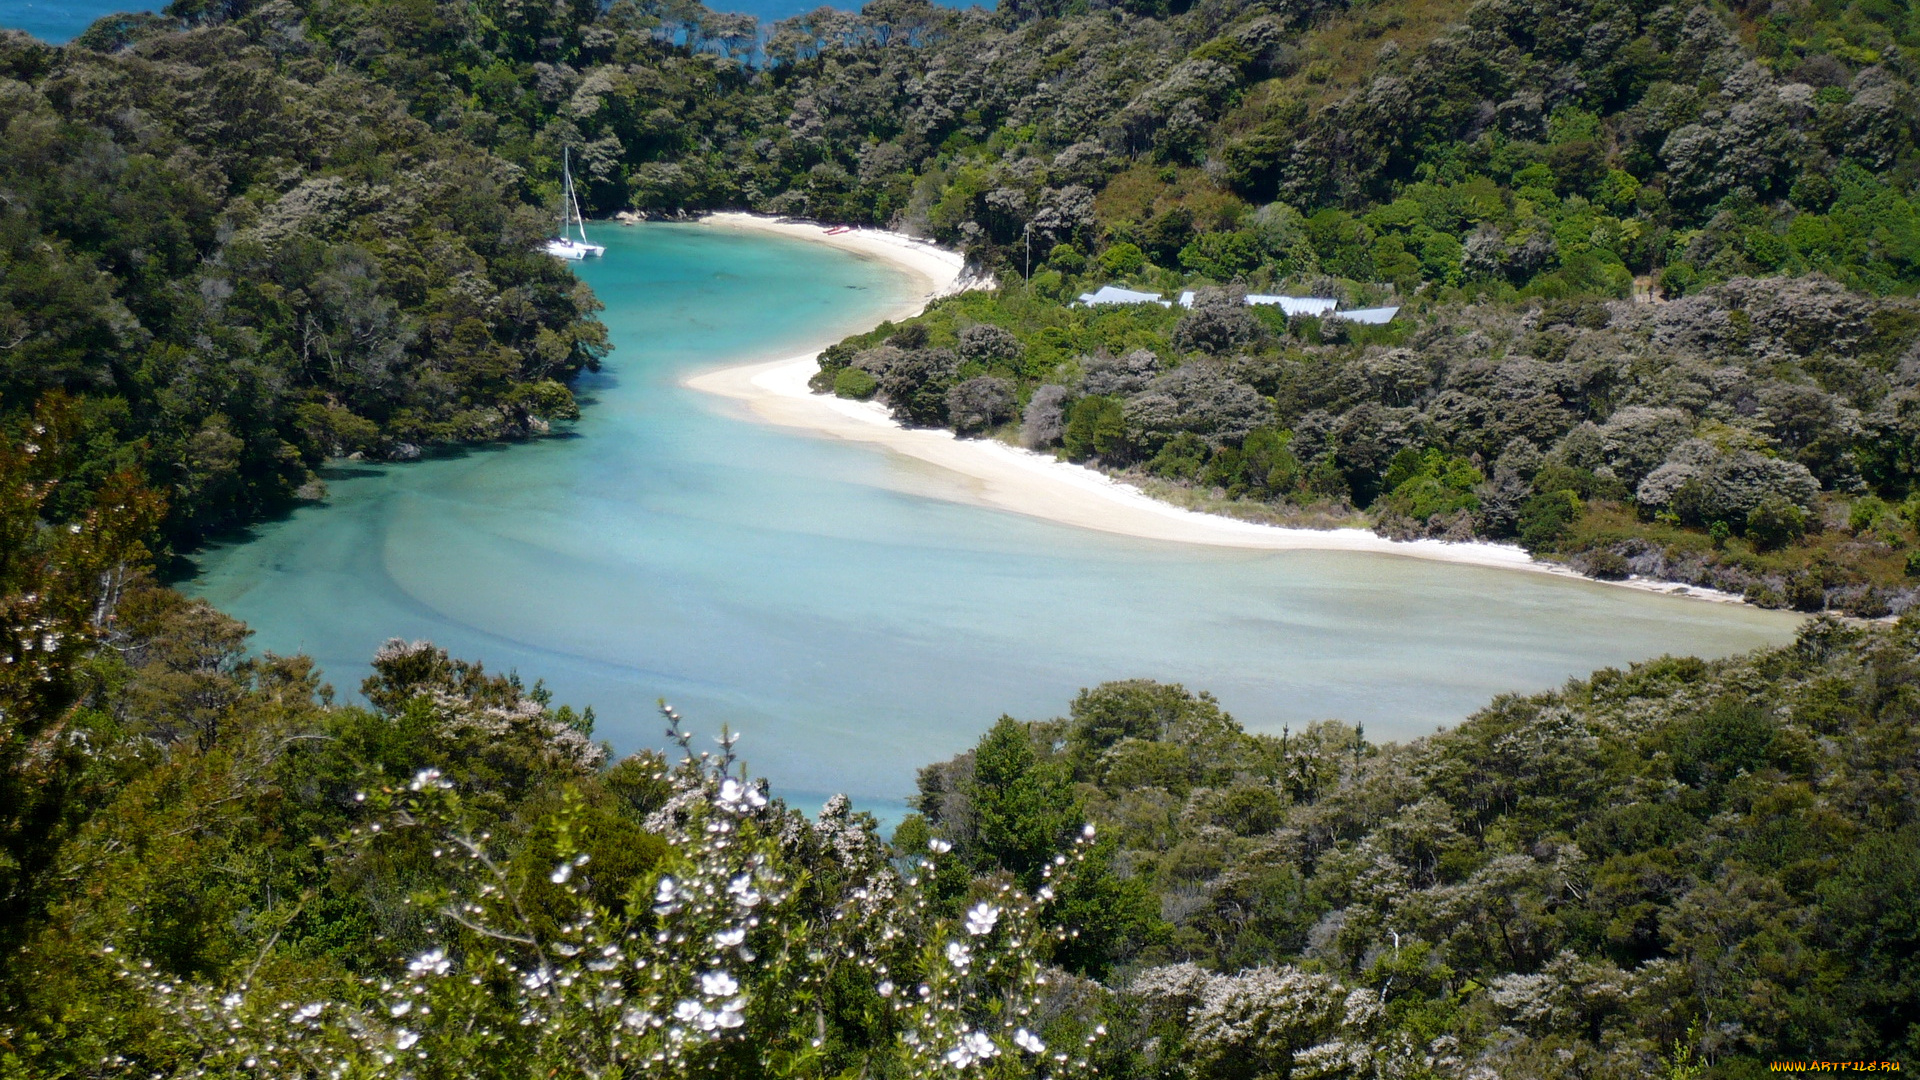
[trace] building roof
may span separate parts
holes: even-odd
[[[1249,294],[1244,298],[1247,305],[1279,306],[1287,316],[1318,316],[1333,310],[1337,305],[1337,300],[1329,298],[1303,297],[1263,294]],[[1189,290],[1180,294],[1179,302],[1182,307],[1190,308],[1195,304],[1195,291]]]
[[[1248,305],[1277,305],[1290,317],[1297,316],[1319,316],[1331,311],[1337,306],[1338,301],[1332,298],[1310,297],[1296,297],[1283,295],[1249,294],[1246,299]]]
[[[1163,299],[1157,294],[1126,289],[1115,285],[1105,285],[1095,292],[1079,294],[1078,300],[1088,305],[1155,303],[1170,307],[1170,302]]]
[[[1333,312],[1335,317],[1354,323],[1373,325],[1383,325],[1391,321],[1399,309],[1397,306]]]

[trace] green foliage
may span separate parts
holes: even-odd
[[[964,792],[972,808],[976,858],[1008,870],[1031,888],[1038,888],[1041,871],[1081,821],[1080,809],[1072,793],[1069,774],[1061,764],[1040,758],[1026,726],[1004,715],[983,738],[975,751],[973,777]]]
[[[1467,459],[1448,456],[1434,448],[1421,453],[1409,448],[1399,452],[1387,468],[1384,483],[1388,493],[1383,497],[1383,508],[1420,522],[1435,516],[1476,509],[1480,502],[1473,491],[1485,478]]]
[[[534,245],[548,227],[540,193],[523,187],[513,166],[464,138],[411,118],[373,78],[336,67],[327,79],[276,51],[255,25],[179,32],[173,20],[135,20],[118,27],[126,48],[67,48],[28,64],[35,47],[18,35],[0,43],[0,64],[21,75],[5,116],[0,181],[9,192],[0,227],[0,422],[17,423],[41,393],[57,388],[82,398],[92,419],[73,479],[82,491],[131,464],[169,493],[165,538],[180,544],[290,504],[325,458],[355,453],[404,458],[431,444],[534,436],[578,413],[565,384],[608,349],[591,295]],[[139,115],[132,128],[110,118]]]
[[[1595,674],[1556,693],[1499,699],[1453,730],[1407,745],[1371,746],[1356,729],[1328,723],[1277,738],[1248,735],[1206,698],[1150,682],[1112,683],[1081,692],[1068,718],[1028,725],[1023,745],[1004,722],[986,741],[1069,762],[1104,848],[1160,901],[1168,926],[1135,930],[1126,987],[1112,1004],[1110,1071],[1154,1076],[1156,1065],[1120,1063],[1150,1040],[1196,1077],[1231,1077],[1236,1056],[1264,1053],[1271,1027],[1227,1024],[1227,1016],[1269,1017],[1271,1025],[1308,1023],[1319,1000],[1383,1002],[1379,1012],[1345,1013],[1344,1038],[1373,1050],[1441,1039],[1504,1073],[1557,1054],[1630,1056],[1647,1072],[1701,1069],[1699,1014],[1739,1018],[1740,1034],[1712,1045],[1727,1066],[1784,1057],[1805,1037],[1882,1059],[1906,1052],[1915,998],[1913,912],[1920,900],[1909,795],[1884,803],[1882,785],[1912,772],[1911,694],[1872,694],[1866,687],[1911,677],[1920,625],[1865,629],[1816,619],[1793,646],[1714,663],[1672,658]],[[935,779],[965,768],[966,756],[922,774],[922,796],[958,824],[972,812]],[[1604,1013],[1542,1010],[1541,1001],[1575,1002],[1592,987],[1611,987]]]
[[[1197,275],[1219,281],[1229,281],[1249,273],[1261,264],[1262,254],[1257,238],[1251,231],[1240,230],[1231,232],[1209,232],[1201,235],[1181,249],[1179,259],[1181,267]]]
[[[1518,523],[1518,537],[1522,546],[1531,552],[1549,551],[1568,534],[1570,525],[1579,515],[1581,507],[1579,497],[1570,491],[1561,490],[1533,495],[1521,505]]]
[[[101,677],[90,661],[113,641],[116,609],[125,590],[142,576],[149,555],[142,543],[163,512],[164,502],[125,471],[103,479],[93,500],[62,522],[47,521],[50,499],[85,450],[76,444],[80,413],[74,401],[56,391],[44,397],[23,424],[0,435],[0,625],[0,812],[0,947],[11,951],[51,899],[48,889],[62,847],[82,821],[98,777],[86,741],[99,718],[82,698]]]
[[[1770,494],[1752,509],[1747,516],[1744,533],[1754,544],[1758,550],[1773,550],[1787,545],[1804,534],[1807,528],[1807,514],[1804,510],[1779,494]]]
[[[1120,402],[1111,397],[1095,396],[1083,397],[1070,408],[1063,441],[1069,460],[1081,461],[1095,456],[1114,457],[1123,454],[1126,448],[1126,426]]]
[[[1170,479],[1191,481],[1197,479],[1214,454],[1204,441],[1191,433],[1183,432],[1169,440],[1146,464],[1147,471],[1154,475]],[[1209,469],[1209,479],[1214,474]],[[1236,453],[1231,450],[1222,453]]]
[[[862,400],[871,398],[878,389],[879,381],[868,372],[856,368],[848,367],[840,370],[834,377],[832,387],[837,396]]]
[[[1854,501],[1848,509],[1848,528],[1856,534],[1872,531],[1888,515],[1889,509],[1886,503],[1877,497],[1869,495]]]
[[[1102,270],[1110,276],[1125,277],[1139,272],[1145,265],[1145,255],[1136,245],[1126,242],[1120,242],[1108,246],[1099,256],[1099,264]]]

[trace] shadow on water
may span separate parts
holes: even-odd
[[[297,498],[263,510],[258,518],[248,523],[216,527],[205,532],[197,544],[164,553],[156,560],[156,579],[166,586],[180,586],[200,576],[205,558],[229,549],[247,546],[275,527],[287,523],[302,509],[325,507],[330,500],[328,494],[315,499]],[[500,454],[517,446],[540,441],[573,441],[584,437],[570,426],[538,437],[473,444],[451,444],[426,448],[416,459],[371,461],[346,458],[332,459],[313,470],[322,483],[341,483],[384,477],[394,470],[418,463],[459,460]]]

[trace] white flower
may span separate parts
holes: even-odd
[[[734,897],[737,904],[744,908],[750,908],[758,904],[762,898],[761,894],[751,888],[751,877],[747,874],[741,874],[732,879],[728,886],[728,893]]]
[[[745,928],[735,928],[718,932],[713,937],[714,943],[723,948],[729,948],[736,947],[742,944],[746,935]]]
[[[937,854],[943,854],[952,851],[952,844],[948,841],[938,838],[929,839],[928,846],[929,850]]]
[[[1001,910],[983,902],[966,911],[965,927],[971,936],[983,936],[992,932]]]
[[[413,1006],[413,1002],[404,1000],[390,1007],[390,1016],[397,1018],[403,1016],[410,1012]]]
[[[570,862],[562,862],[549,876],[550,882],[557,884],[565,884],[570,878],[574,869],[574,864]]]
[[[876,987],[876,991],[882,998],[891,997],[896,988],[894,983],[889,980],[884,980]]]
[[[220,1001],[223,1008],[229,1011],[235,1010],[243,1003],[244,999],[240,993],[236,992],[227,995]]]
[[[1037,899],[1043,902],[1049,902],[1055,897],[1055,893],[1052,887],[1049,885],[1041,888],[1035,895]]]
[[[1016,1045],[1027,1052],[1033,1054],[1042,1054],[1046,1049],[1045,1043],[1027,1029],[1023,1027],[1016,1030],[1013,1039]]]
[[[708,997],[725,997],[735,994],[739,988],[737,981],[726,971],[714,971],[700,975],[701,992]]]
[[[417,1043],[421,1037],[418,1033],[405,1029],[399,1029],[396,1033],[395,1045],[398,1050],[407,1050]]]
[[[420,975],[429,974],[442,977],[447,974],[451,966],[443,950],[436,949],[419,956],[408,964],[409,974]]]
[[[628,1009],[622,1016],[621,1023],[632,1030],[644,1031],[652,1020],[651,1014],[635,1009]]]
[[[723,781],[716,803],[720,808],[731,813],[742,813],[764,807],[768,801],[757,787],[732,778]]]
[[[967,946],[959,942],[955,941],[947,944],[945,952],[948,962],[958,970],[965,971],[971,962],[971,954]]]
[[[314,1002],[304,1006],[295,1013],[293,1019],[299,1022],[309,1021],[317,1017],[324,1009],[324,1003]]]
[[[999,1054],[999,1048],[985,1033],[974,1031],[962,1032],[957,1045],[948,1051],[945,1056],[946,1061],[957,1068],[968,1068],[976,1062],[991,1059]]]
[[[1092,823],[1088,823],[1083,826],[1082,834],[1084,838],[1091,839],[1095,837],[1096,833],[1096,828]]]
[[[675,1007],[674,1016],[676,1020],[686,1023],[694,1022],[700,1017],[702,1010],[698,1002],[693,999],[685,999],[678,1002]]]
[[[440,770],[429,768],[417,772],[409,785],[409,790],[417,792],[429,788],[451,789],[453,785],[443,779]]]

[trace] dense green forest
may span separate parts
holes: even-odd
[[[1920,1052],[1920,624],[1809,623],[1793,645],[1718,662],[1671,658],[1594,674],[1553,693],[1499,699],[1452,730],[1407,744],[1378,744],[1332,720],[1276,736],[1248,734],[1208,696],[1143,681],[1085,690],[1059,720],[998,722],[971,752],[922,771],[917,812],[887,840],[840,798],[809,821],[749,777],[729,733],[710,744],[662,706],[677,752],[615,758],[592,738],[593,717],[422,642],[391,641],[373,660],[360,705],[340,704],[306,658],[247,654],[245,626],[147,580],[138,539],[159,508],[134,488],[107,493],[69,529],[42,529],[46,448],[0,453],[6,636],[0,660],[0,807],[0,1077],[119,1077],[1104,1076],[1125,1077],[1746,1077],[1773,1059],[1904,1060]]]
[[[0,40],[0,426],[16,431],[46,394],[73,401],[74,467],[51,512],[64,521],[114,474],[133,469],[167,496],[161,536],[177,545],[320,493],[312,470],[327,458],[355,454],[405,459],[437,444],[525,436],[578,412],[566,383],[607,351],[593,296],[532,244],[550,228],[536,205],[544,192],[507,161],[416,119],[390,91],[352,72],[224,26],[150,36],[135,50],[53,49],[11,32]]]

